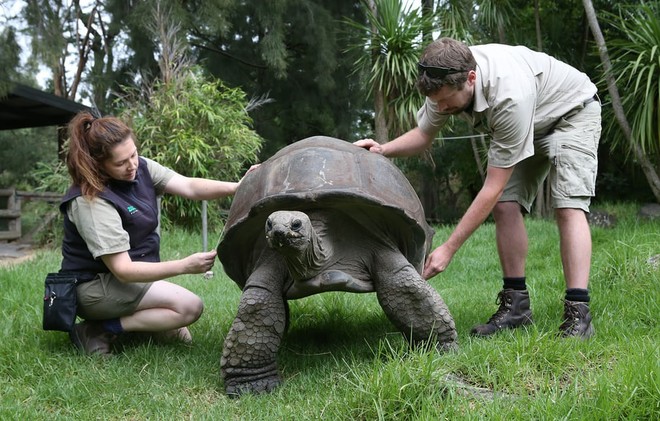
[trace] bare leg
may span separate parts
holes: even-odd
[[[528,239],[520,207],[518,202],[500,202],[494,207],[493,214],[496,224],[496,241],[502,269],[503,278],[525,278],[525,266],[528,249]],[[506,287],[498,294],[497,301],[499,308],[485,324],[481,324],[473,327],[471,333],[478,336],[489,336],[503,329],[515,328],[533,323],[528,290],[517,290]]]
[[[560,250],[566,284],[567,288],[576,288],[587,289],[589,280],[592,246],[590,228],[584,211],[580,209],[567,209],[556,209],[555,213],[560,236]]]
[[[139,304],[135,313],[119,318],[124,331],[164,331],[190,325],[201,316],[203,309],[203,304],[200,298],[190,291],[178,285],[165,281],[157,281],[149,289]]]
[[[496,239],[498,251],[504,277],[525,277],[525,266],[528,249],[528,239],[521,211],[520,206],[517,202],[500,202],[494,207],[493,214],[496,225]]]
[[[165,332],[165,339],[179,340],[189,343],[192,339],[186,327],[196,321],[200,316],[203,310],[203,304],[200,298],[189,290],[175,284],[165,281],[156,281],[148,290],[138,305],[137,309],[133,314],[119,318],[121,326],[125,332]],[[116,340],[116,335],[106,331],[101,321],[85,321],[76,325],[69,336],[76,347],[87,353],[93,354],[110,355],[111,351],[111,344]]]

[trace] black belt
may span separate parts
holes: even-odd
[[[594,94],[594,96],[590,98],[583,102],[583,106],[585,106],[595,101],[599,101],[600,102],[599,98],[597,94]]]

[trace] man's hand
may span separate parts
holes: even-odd
[[[445,243],[437,248],[427,257],[423,272],[424,279],[429,279],[444,271],[452,260],[454,254]]]
[[[365,149],[371,152],[382,154],[382,145],[372,139],[362,139],[352,143],[355,145]]]

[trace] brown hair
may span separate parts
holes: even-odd
[[[473,56],[467,45],[462,42],[449,38],[440,38],[427,46],[420,57],[420,63],[427,66],[441,67],[465,70],[461,72],[449,74],[440,79],[430,77],[424,72],[420,73],[417,80],[417,88],[423,95],[428,96],[432,95],[438,91],[444,86],[448,86],[461,89],[467,80],[468,71],[476,69],[476,61]]]
[[[81,111],[68,123],[69,145],[66,164],[70,175],[75,185],[79,185],[84,196],[93,197],[102,191],[109,178],[103,169],[102,163],[110,157],[112,149],[130,136],[134,138],[132,130],[117,117],[104,117],[96,118],[90,112]]]

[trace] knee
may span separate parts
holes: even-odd
[[[190,296],[185,301],[180,303],[179,313],[184,320],[186,325],[193,323],[198,320],[201,316],[203,312],[204,307],[203,302],[199,296],[195,295]]]
[[[498,202],[494,207],[492,213],[493,217],[497,223],[497,221],[503,221],[506,219],[522,217],[520,205],[516,202]]]
[[[582,209],[566,208],[559,208],[555,210],[555,217],[558,224],[564,224],[572,222],[579,223],[583,222],[586,223],[586,213]]]

